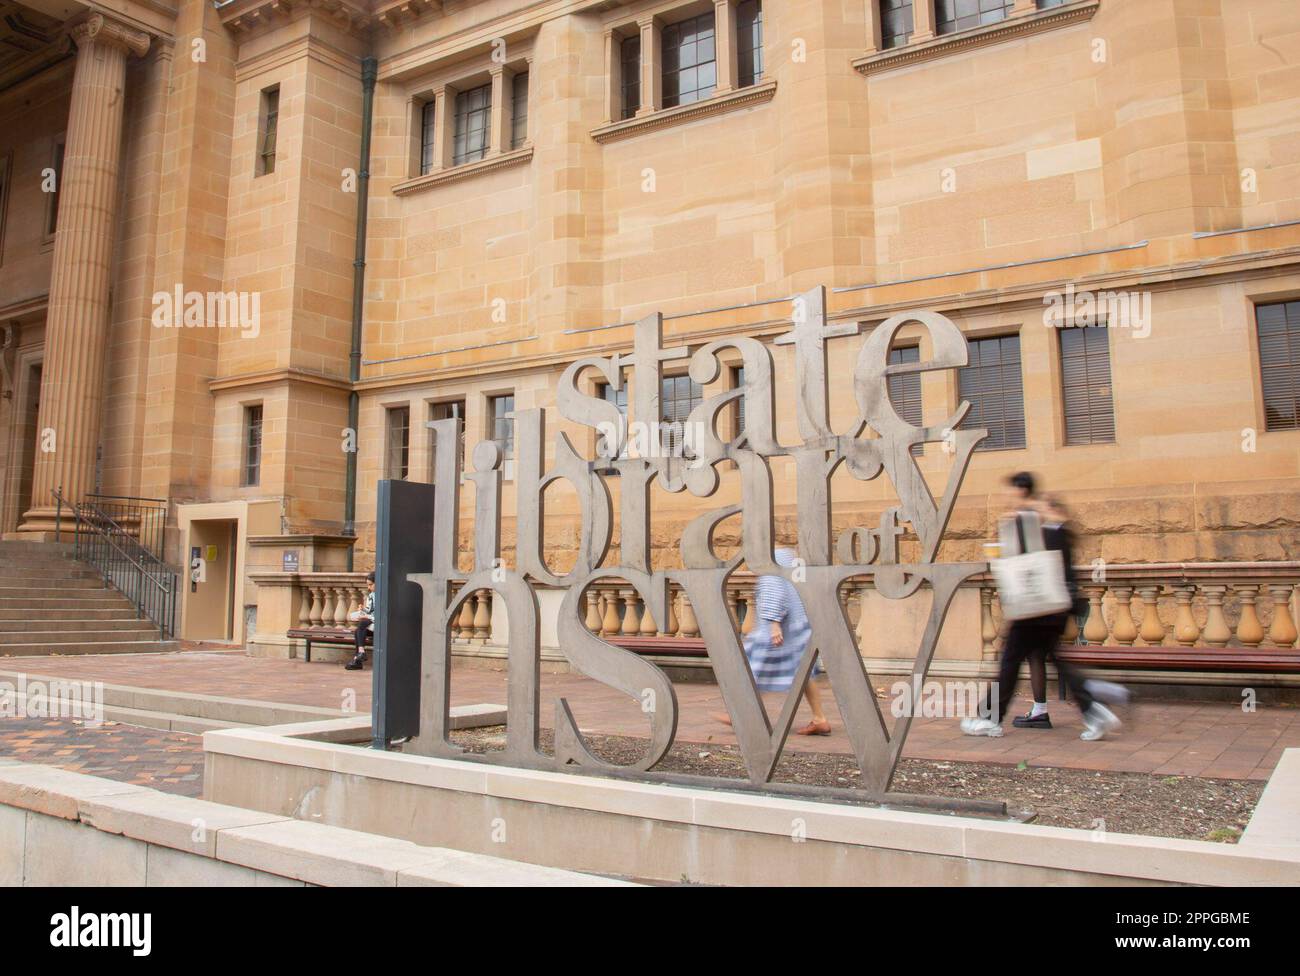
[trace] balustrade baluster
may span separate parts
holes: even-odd
[[[1174,592],[1177,603],[1177,607],[1174,627],[1174,637],[1178,644],[1187,648],[1195,645],[1200,636],[1200,629],[1196,622],[1192,609],[1192,600],[1196,589],[1195,585],[1181,585],[1174,587]]]
[[[997,650],[994,642],[997,636],[997,628],[994,619],[992,606],[995,593],[995,588],[991,585],[980,585],[982,656],[986,659],[997,658]]]
[[[1139,635],[1146,645],[1154,646],[1163,644],[1165,637],[1165,629],[1159,618],[1158,605],[1158,599],[1161,588],[1157,585],[1145,585],[1137,589],[1143,604],[1143,615]]]
[[[485,643],[490,633],[490,591],[479,591],[475,596],[476,609],[473,619],[473,636],[475,640]]]
[[[1239,584],[1234,586],[1240,602],[1240,610],[1237,631],[1237,639],[1244,646],[1252,648],[1258,647],[1265,635],[1257,615],[1256,603],[1260,587],[1256,585]]]
[[[1228,586],[1215,584],[1201,587],[1207,602],[1207,621],[1201,637],[1207,645],[1214,647],[1225,647],[1232,636],[1224,614],[1224,599]]]
[[[621,630],[621,635],[625,637],[637,636],[639,632],[639,622],[637,608],[637,601],[634,590],[626,589],[619,592],[625,607]]]
[[[1104,618],[1103,605],[1103,598],[1107,590],[1107,586],[1103,585],[1081,587],[1089,601],[1089,613],[1084,630],[1084,636],[1089,644],[1104,645],[1109,641],[1110,632]]]
[[[1294,586],[1290,583],[1285,584],[1269,584],[1267,588],[1272,599],[1273,607],[1272,620],[1268,635],[1270,643],[1275,647],[1290,648],[1294,646],[1298,636],[1296,627],[1290,612],[1290,603]]]
[[[691,603],[685,592],[682,592],[681,599],[680,630],[683,637],[693,638],[699,636],[699,627]]]

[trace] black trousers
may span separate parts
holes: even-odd
[[[1060,680],[1064,682],[1082,711],[1088,710],[1094,702],[1078,672],[1059,658],[1055,653],[1068,621],[1068,614],[1062,613],[1048,616],[1016,621],[1011,624],[1003,649],[1000,664],[997,689],[999,699],[996,711],[992,710],[992,687],[985,698],[986,715],[999,724],[1006,714],[1017,686],[1021,666],[1030,656],[1039,653],[1054,660]]]
[[[357,655],[363,655],[365,651],[365,645],[366,639],[370,632],[372,624],[370,620],[363,619],[357,625],[354,634],[354,639]]]

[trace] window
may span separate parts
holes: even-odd
[[[716,84],[716,65],[714,23],[714,14],[710,12],[664,27],[662,32],[663,80],[663,104],[665,108],[694,103],[712,95]]]
[[[1049,9],[1070,2],[1070,0],[1037,0],[1036,5],[1039,10]]]
[[[620,46],[621,87],[621,119],[631,119],[640,108],[640,37],[637,35],[622,39]]]
[[[65,151],[65,143],[60,140],[54,144],[52,151],[51,166],[53,173],[53,188],[47,195],[47,204],[45,234],[46,239],[52,239],[57,231],[59,206],[63,177],[63,167]]]
[[[1060,330],[1060,350],[1065,429],[1065,444],[1070,445],[1114,442],[1115,434],[1109,354],[1108,328],[1069,328]]]
[[[457,419],[458,441],[463,469],[464,449],[465,415],[465,400],[440,403],[429,404],[429,421],[437,421],[451,419]],[[433,484],[436,474],[436,432],[429,428],[429,460],[430,468],[428,481]]]
[[[265,89],[261,94],[261,103],[256,173],[257,177],[274,173],[276,158],[278,126],[279,86]]]
[[[663,377],[661,388],[661,422],[660,443],[665,455],[669,457],[687,456],[683,452],[685,426],[692,409],[703,401],[703,387],[686,376]]]
[[[242,468],[242,487],[255,487],[260,485],[260,468],[262,456],[262,439],[263,405],[257,404],[244,407],[244,462]]]
[[[887,392],[892,405],[900,417],[908,423],[917,427],[924,427],[921,390],[921,376],[919,372],[887,376]],[[920,362],[919,346],[904,346],[890,349],[888,358],[889,365]],[[923,452],[923,444],[915,444],[909,449],[914,456],[920,456]]]
[[[880,0],[881,36],[881,49],[889,49],[905,45],[914,31],[914,21],[913,0]]]
[[[410,419],[410,410],[408,406],[400,406],[386,409],[386,432],[385,477],[394,480],[405,480],[409,475]]]
[[[732,403],[733,439],[740,436],[745,431],[745,397],[743,393]],[[745,367],[732,367],[731,372],[731,389],[738,389],[744,386],[745,380]]]
[[[490,436],[501,448],[503,456],[507,460],[513,458],[514,438],[513,419],[506,415],[514,411],[515,398],[512,394],[488,397],[490,432]]]
[[[422,104],[420,118],[421,134],[420,175],[427,175],[435,169],[436,121],[436,104],[434,99]]]
[[[744,87],[756,84],[761,80],[763,72],[762,27],[762,11],[761,0],[744,0],[736,9],[737,33],[738,85]]]
[[[457,93],[455,100],[455,128],[453,158],[453,166],[484,159],[488,149],[488,136],[491,111],[491,84]]]
[[[603,382],[597,384],[597,394],[603,399],[616,405],[626,426],[628,416],[628,388],[625,382],[617,392],[609,383]],[[618,468],[610,467],[604,469],[600,469],[598,473],[615,476],[619,474]],[[626,445],[618,457],[627,457]]]
[[[972,407],[963,426],[971,428],[987,428],[990,434],[978,447],[983,450],[1025,447],[1025,425],[1019,336],[1006,336],[968,340],[969,365],[959,371],[959,397],[971,401]]]
[[[1266,430],[1289,430],[1300,429],[1300,301],[1257,306],[1256,321]]]
[[[941,35],[970,29],[984,25],[1000,22],[1008,17],[1014,4],[1014,0],[936,0],[936,32]]]
[[[529,75],[526,71],[513,76],[512,83],[511,149],[520,148],[527,140],[528,100]]]

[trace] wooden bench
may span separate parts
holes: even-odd
[[[1209,671],[1271,673],[1300,672],[1300,652],[1290,649],[1267,649],[1196,647],[1080,645],[1062,644],[1058,652],[1067,662],[1083,667],[1143,669],[1178,671]]]
[[[305,643],[304,662],[311,663],[311,650],[313,643],[355,646],[354,629],[334,627],[335,628],[296,628],[288,630],[286,635],[290,638],[303,639]],[[373,647],[373,628],[366,636],[365,646]]]

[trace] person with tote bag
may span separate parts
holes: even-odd
[[[1001,558],[991,563],[1004,615],[1011,623],[1003,646],[996,689],[999,702],[994,710],[993,687],[986,693],[982,715],[961,720],[962,731],[969,735],[995,737],[1003,735],[1001,723],[1014,695],[1022,663],[1037,654],[1055,656],[1060,680],[1064,682],[1081,710],[1085,729],[1080,738],[1095,742],[1120,726],[1120,720],[1104,705],[1095,700],[1076,671],[1054,654],[1066,627],[1074,601],[1069,534],[1059,525],[1044,530],[1036,506],[1034,477],[1022,471],[1008,478],[1012,510],[1000,520]]]

